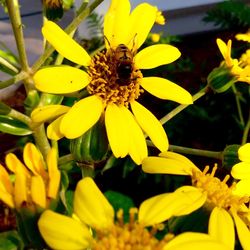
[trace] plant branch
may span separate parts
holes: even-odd
[[[238,112],[239,119],[242,126],[243,127],[245,126],[245,122],[244,120],[242,111],[239,97],[237,89],[234,83],[232,86],[233,93],[234,92],[236,104]]]
[[[22,113],[14,109],[10,109],[12,110],[8,113],[8,117],[9,116],[13,118],[15,118],[21,121],[30,127],[31,127],[32,122],[30,118],[31,117],[29,117]]]
[[[250,111],[249,109],[249,114],[247,123],[244,129],[244,130],[241,143],[242,143],[242,145],[246,143],[247,143],[249,133],[250,129]]]
[[[3,89],[16,83],[22,80],[23,80],[28,77],[28,74],[26,72],[22,71],[13,77],[5,81],[1,81],[0,84],[0,89]]]

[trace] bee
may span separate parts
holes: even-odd
[[[117,82],[120,85],[129,85],[131,81],[131,77],[133,70],[133,54],[131,50],[124,44],[121,44],[117,46],[117,47],[114,51],[114,59],[116,64]]]

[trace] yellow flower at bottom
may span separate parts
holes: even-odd
[[[158,215],[159,199],[153,200],[154,197],[142,203],[139,209],[131,208],[129,213],[130,217],[128,222],[123,221],[123,210],[118,210],[115,221],[115,214],[113,208],[91,178],[87,177],[77,183],[74,199],[74,213],[72,217],[61,215],[47,209],[41,216],[39,220],[38,225],[41,234],[48,245],[53,249],[75,250],[91,248],[93,250],[139,249],[158,250],[175,250],[180,249],[191,250],[203,248],[208,250],[211,248],[220,250],[222,249],[229,250],[229,248],[215,240],[211,236],[200,233],[186,233],[176,236],[168,234],[160,240],[155,237],[157,230],[162,228],[163,224],[159,224],[171,216],[173,208],[167,209],[167,204],[171,199],[160,200],[166,208],[166,212],[161,213],[161,219]],[[152,226],[152,230],[148,231],[147,226]],[[92,229],[93,233],[91,234],[88,226]],[[149,214],[145,211],[150,211]]]
[[[139,4],[130,14],[130,0],[113,1],[104,18],[104,30],[106,49],[91,58],[86,51],[53,22],[46,22],[42,29],[42,33],[46,39],[61,55],[75,63],[87,68],[87,73],[81,69],[65,65],[43,68],[37,71],[33,77],[36,88],[42,91],[57,94],[64,94],[78,91],[86,87],[89,96],[76,102],[68,111],[61,109],[57,112],[54,105],[39,108],[33,111],[31,117],[34,122],[44,122],[54,120],[47,128],[48,138],[58,140],[63,137],[71,139],[79,137],[92,127],[103,115],[105,119],[105,125],[111,149],[115,157],[124,157],[129,154],[136,164],[140,164],[143,158],[147,156],[147,148],[144,133],[148,135],[152,142],[161,151],[168,150],[168,141],[167,136],[161,124],[151,112],[136,101],[144,90],[157,97],[162,99],[175,101],[182,104],[192,104],[192,96],[184,89],[169,80],[158,77],[144,77],[141,70],[151,69],[163,65],[171,63],[180,57],[180,51],[173,46],[165,44],[153,45],[138,51],[146,39],[157,17],[157,8],[146,3]]]
[[[194,201],[180,208],[180,213],[176,212],[175,216],[179,216],[184,214],[188,214],[194,211],[204,205],[212,211],[210,216],[208,232],[213,238],[226,245],[231,249],[234,249],[235,239],[234,225],[236,226],[238,237],[243,248],[247,250],[250,245],[250,232],[248,227],[250,223],[249,217],[250,211],[247,205],[249,201],[249,196],[238,196],[234,194],[235,187],[235,183],[229,187],[226,183],[230,177],[228,174],[222,181],[215,176],[217,167],[215,166],[210,174],[208,165],[202,172],[189,160],[185,157],[176,153],[170,152],[165,152],[160,154],[160,157],[148,157],[143,160],[142,165],[143,172],[152,173],[159,173],[172,174],[187,175],[191,176],[192,182],[192,186],[183,186],[172,193],[178,199],[181,192],[187,195]],[[167,197],[170,194],[166,194]]]
[[[7,205],[12,208],[16,208],[17,210],[22,207],[27,207],[33,210],[36,208],[48,208],[52,199],[56,199],[57,197],[60,181],[60,172],[57,167],[57,155],[55,149],[51,149],[47,156],[46,163],[35,145],[31,143],[27,143],[24,148],[23,157],[24,164],[12,153],[7,154],[5,161],[8,170],[14,174],[15,176],[14,182],[12,183],[10,175],[4,166],[0,165],[0,199]]]

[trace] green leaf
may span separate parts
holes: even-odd
[[[15,231],[10,231],[6,232],[0,233],[0,249],[8,250],[12,250],[23,249],[23,244],[17,232]]]
[[[20,136],[24,136],[27,135],[32,134],[32,130],[24,123],[19,120],[13,118],[5,115],[0,115],[0,131],[4,133]]]
[[[2,115],[6,115],[10,113],[11,109],[11,107],[10,107],[4,103],[0,101],[0,114]]]

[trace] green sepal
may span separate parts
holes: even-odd
[[[38,92],[35,90],[30,90],[24,102],[24,106],[27,114],[30,114],[35,107],[39,104],[40,98]]]
[[[228,67],[221,66],[221,67],[216,68],[211,71],[207,78],[207,81],[210,88],[217,93],[221,93],[227,91],[237,80],[235,76],[231,74],[230,69],[226,68]]]
[[[104,122],[102,121],[103,120],[99,121],[83,135],[77,138],[70,141],[70,150],[76,161],[93,164],[91,163],[97,163],[102,161],[106,158],[109,146]]]
[[[239,158],[238,157],[238,151],[240,147],[240,145],[236,144],[231,144],[233,145],[229,145],[224,149],[223,154],[222,160],[223,164],[224,167],[231,171],[231,169],[236,163],[240,162]]]
[[[22,250],[24,249],[24,245],[17,231],[13,230],[12,231],[8,231],[0,233],[0,249],[9,250]]]
[[[4,103],[0,101],[0,115],[6,115],[10,113],[11,109],[11,107],[10,107]]]
[[[32,134],[32,130],[24,123],[19,120],[13,118],[5,115],[0,115],[0,131],[4,133],[20,136],[24,136],[27,135]]]
[[[64,97],[62,95],[58,95],[46,93],[43,93],[41,99],[41,103],[42,101],[43,106],[48,105],[62,104],[61,103]]]

